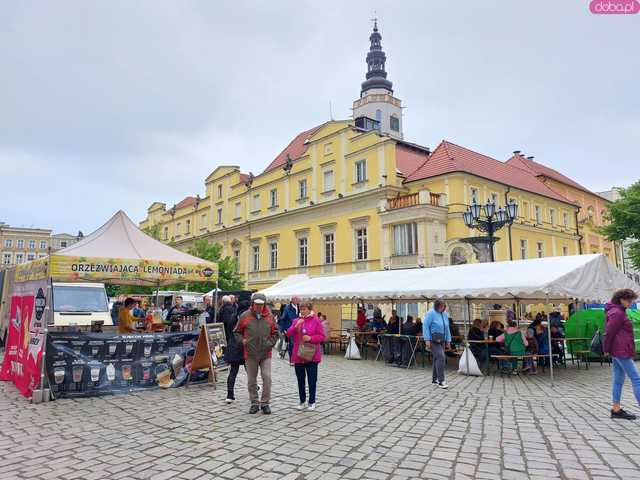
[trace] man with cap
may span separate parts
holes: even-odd
[[[264,414],[270,414],[271,376],[271,361],[272,351],[277,339],[277,327],[270,310],[266,304],[265,294],[253,293],[251,307],[241,314],[235,332],[236,339],[244,345],[244,356],[248,382],[248,389],[251,402],[250,414],[255,414],[261,409]],[[258,396],[258,387],[257,382],[258,368],[262,378],[262,392],[260,400]]]

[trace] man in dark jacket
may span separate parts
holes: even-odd
[[[217,323],[224,323],[225,334],[227,343],[224,353],[224,359],[230,366],[229,373],[227,379],[227,390],[228,390],[226,402],[231,404],[235,399],[234,390],[236,378],[239,371],[240,365],[244,364],[242,344],[236,340],[234,332],[238,321],[237,308],[232,302],[231,298],[226,295],[222,297],[222,305],[218,313]]]
[[[252,304],[250,309],[246,311],[240,316],[235,332],[236,340],[244,345],[244,357],[248,380],[248,389],[251,402],[250,414],[256,414],[261,407],[264,414],[270,414],[271,378],[271,363],[272,351],[277,339],[277,327],[270,310],[266,305],[266,298],[264,294],[256,293],[252,295]],[[258,368],[262,378],[262,392],[261,399],[258,399],[258,389],[257,382]]]
[[[291,326],[294,320],[299,317],[299,304],[300,300],[296,297],[292,297],[291,302],[284,306],[281,314],[278,319],[278,327],[279,331],[283,334],[283,338],[287,338],[285,334]],[[293,346],[293,342],[288,341],[287,345],[287,349],[289,356],[289,360],[291,361],[292,350]]]

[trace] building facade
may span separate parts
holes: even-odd
[[[12,227],[3,223],[0,226],[1,268],[5,268],[37,259],[48,255],[51,239],[51,230],[31,228]]]
[[[201,237],[224,245],[223,255],[233,256],[249,289],[262,289],[292,274],[326,275],[358,271],[401,268],[417,268],[487,260],[487,248],[479,233],[466,227],[461,216],[469,204],[491,200],[500,206],[514,200],[519,206],[519,216],[511,227],[499,231],[494,258],[504,260],[597,252],[605,254],[617,264],[616,250],[597,233],[608,201],[557,172],[516,151],[512,158],[501,161],[444,140],[434,150],[403,140],[401,101],[395,97],[385,69],[386,60],[377,23],[370,37],[371,47],[366,58],[368,70],[358,98],[354,103],[352,119],[327,122],[296,135],[286,148],[258,175],[242,173],[239,166],[218,166],[205,180],[205,196],[189,197],[168,209],[165,203],[153,202],[140,226],[158,228],[161,239],[185,250]]]
[[[77,235],[76,236],[65,233],[58,234],[53,234],[51,237],[51,245],[52,251],[57,251],[68,247],[76,243],[81,237]]]

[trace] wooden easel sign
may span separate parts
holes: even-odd
[[[212,354],[221,355],[221,349],[226,347],[226,340],[224,328],[224,324],[220,323],[214,323],[212,324],[202,325],[191,365],[191,371],[188,378],[186,386],[190,385],[191,373],[197,370],[208,370],[208,383],[212,384],[216,389],[217,373],[217,368],[213,361]]]

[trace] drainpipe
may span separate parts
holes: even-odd
[[[510,260],[513,260],[512,238],[512,224],[511,222],[508,226],[509,249],[509,252]],[[508,203],[508,195],[510,192],[510,186],[507,186],[507,189],[505,193],[505,207],[504,207],[506,210]]]
[[[584,237],[580,234],[579,221],[579,214],[580,208],[579,206],[575,212],[576,230],[576,234],[578,237],[578,244],[579,254],[582,255],[582,243],[581,243]]]

